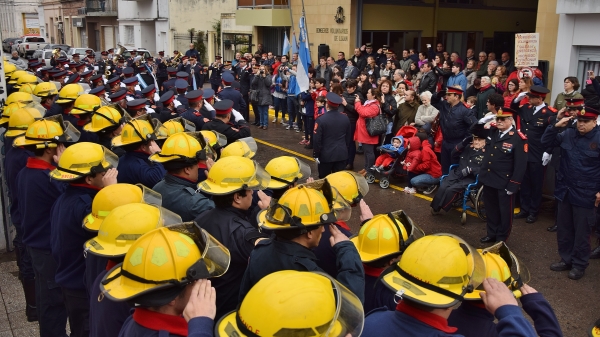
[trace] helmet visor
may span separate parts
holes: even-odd
[[[348,221],[351,216],[351,206],[343,197],[338,191],[335,187],[331,186],[327,179],[320,179],[309,183],[301,184],[303,186],[321,191],[326,198],[331,208],[335,215],[335,221]]]
[[[234,180],[230,183],[237,183],[241,182],[241,183],[246,185],[245,189],[256,190],[262,190],[266,189],[269,183],[270,179],[270,175],[255,161],[253,161],[255,168],[255,172],[253,176],[249,178],[230,178]],[[227,182],[228,179],[225,179],[222,181]]]
[[[207,268],[210,277],[219,277],[226,273],[229,267],[231,258],[229,250],[206,231],[202,229],[194,222],[186,222],[168,226],[168,229],[177,232],[184,234],[192,238],[199,249],[203,260]]]
[[[253,137],[245,137],[247,138],[243,138],[236,140],[243,143],[247,146],[242,147],[244,148],[244,152],[243,156],[247,158],[253,158],[257,151],[257,144]]]
[[[210,145],[214,147],[214,146],[218,145],[221,147],[227,145],[227,137],[222,134],[218,132],[214,131],[201,131],[204,136],[206,140]],[[212,133],[216,139],[216,141],[211,141],[210,133]]]
[[[199,142],[202,148],[202,149],[197,155],[197,159],[202,160],[206,160],[209,158],[214,159],[212,160],[216,159],[216,153],[199,131],[198,132],[193,131],[189,132],[184,133],[195,139]],[[190,122],[186,120],[182,118],[181,118],[183,122],[184,121],[189,123]],[[196,127],[193,125],[192,123],[192,127]]]
[[[68,121],[64,121],[62,115],[55,115],[44,119],[46,120],[53,121],[57,123],[62,126],[63,130],[63,135],[58,137],[58,142],[69,142],[73,143],[78,141],[80,137],[81,133]]]
[[[26,107],[33,108],[39,111],[43,118],[44,115],[45,117],[46,111],[47,109],[42,106],[39,101],[34,100],[33,102],[27,104]],[[36,96],[33,97],[37,98],[38,100],[40,99]]]
[[[185,132],[194,132],[196,131],[196,127],[193,123],[186,119],[181,117],[179,117],[174,120],[176,120],[182,124]]]
[[[482,250],[482,254],[491,253],[499,255],[507,264],[509,266],[512,278],[511,283],[506,285],[512,290],[515,291],[521,288],[525,284],[529,283],[531,279],[531,276],[529,271],[525,264],[517,258],[507,246],[505,242],[499,242],[492,246]]]
[[[486,276],[486,272],[485,263],[480,253],[473,247],[461,238],[452,234],[445,233],[432,234],[438,236],[448,236],[453,238],[460,242],[461,246],[469,258],[470,257],[472,260],[472,268],[469,277],[469,281],[467,285],[465,290],[469,293],[471,292],[481,285]]]
[[[162,198],[161,194],[141,184],[136,184],[142,191],[142,202],[150,205],[161,206],[162,204]]]
[[[328,278],[331,282],[336,299],[336,310],[335,315],[329,326],[327,331],[323,336],[337,337],[356,336],[360,336],[362,332],[364,324],[364,312],[362,304],[356,295],[355,295],[343,285],[325,273],[317,272],[316,273]]]
[[[396,224],[400,223],[404,226],[406,231],[408,235],[408,238],[404,244],[405,248],[411,243],[425,235],[424,231],[417,225],[413,221],[403,210],[398,210],[389,214],[392,219]]]
[[[311,176],[312,171],[310,165],[302,161],[297,158],[294,159],[296,159],[298,164],[298,168],[297,177],[296,175],[297,180],[306,179]]]

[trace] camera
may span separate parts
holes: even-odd
[[[262,70],[259,71],[260,74],[264,74],[264,71]]]

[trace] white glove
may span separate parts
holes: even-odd
[[[545,152],[544,151],[542,158],[542,162],[543,166],[546,166],[551,160],[552,156],[553,155]]]
[[[244,120],[244,118],[237,110],[233,109],[232,108],[232,113],[234,117],[234,120],[237,122],[241,121],[239,120]]]
[[[514,102],[518,103],[519,102],[524,98],[527,93],[525,92],[521,92],[514,100]]]
[[[486,116],[482,118],[478,121],[478,124],[485,124],[490,121],[492,121],[495,117],[496,116],[492,114],[488,116]]]
[[[315,161],[319,166],[320,162],[318,158],[314,158]]]
[[[511,195],[514,193],[507,190],[506,191],[507,195]]]

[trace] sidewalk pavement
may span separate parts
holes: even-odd
[[[22,287],[18,277],[18,268],[16,264],[14,253],[0,253],[0,297],[1,301],[0,306],[0,337],[35,337],[39,335],[37,322],[27,322],[25,311],[25,299]]]

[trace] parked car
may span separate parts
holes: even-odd
[[[93,53],[94,51],[94,50],[90,48],[70,48],[67,52],[67,56],[69,60],[72,60],[72,55],[76,53],[78,53],[79,54],[81,59],[82,59],[85,57],[86,53],[86,51],[91,50]]]
[[[9,54],[10,53],[17,51],[18,53],[19,49],[18,48],[20,43],[22,43],[22,39],[18,39],[14,41],[14,42],[10,48]]]
[[[38,36],[24,36],[21,42],[18,47],[18,51],[20,56],[26,58],[32,55],[35,51],[39,49],[43,49],[43,48],[47,43],[44,37]]]
[[[70,48],[72,48],[68,45],[64,44],[47,44],[41,49],[48,49],[53,50],[57,48],[58,48],[67,53]]]
[[[41,50],[36,50],[32,56],[32,58],[33,58],[44,61],[46,66],[51,66],[50,61],[52,57],[52,51],[55,49],[45,49]],[[61,56],[62,56],[66,57],[67,55],[62,49],[60,52]]]
[[[144,56],[143,54],[144,59],[148,57],[152,56],[147,49],[143,48],[126,48],[128,49],[121,55],[125,58],[129,58],[131,55],[130,51],[134,50],[134,49],[138,52],[140,51],[144,51]],[[116,50],[119,48],[117,47],[113,47],[116,53]],[[138,55],[137,53],[136,56]]]
[[[2,50],[7,53],[11,53],[13,44],[15,44],[17,40],[20,40],[20,38],[7,38],[2,41]]]

